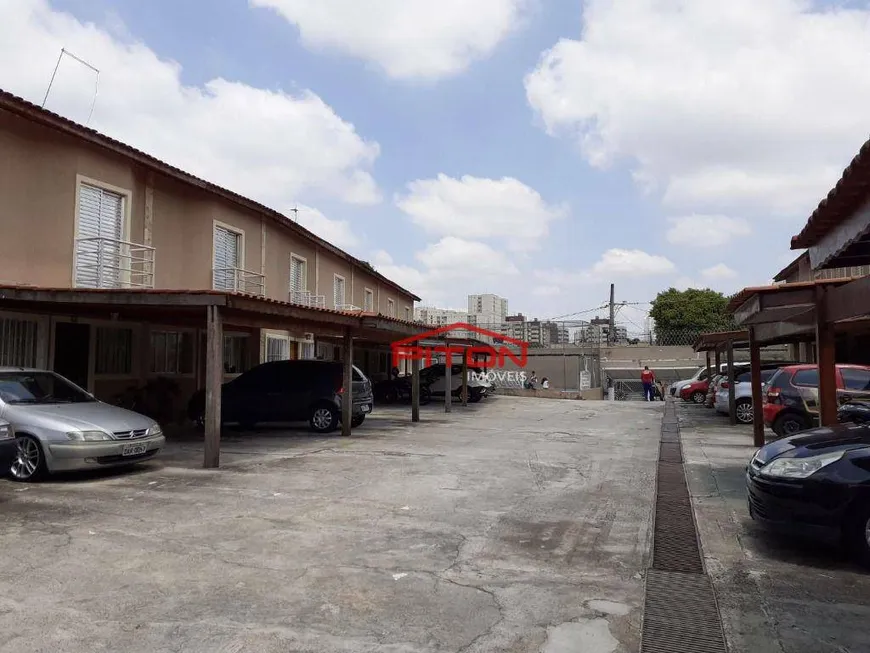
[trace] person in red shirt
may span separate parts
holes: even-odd
[[[641,378],[643,385],[644,397],[646,401],[654,401],[653,386],[655,379],[655,375],[646,365],[641,374]]]

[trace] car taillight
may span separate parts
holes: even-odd
[[[720,385],[720,388],[724,389],[728,389],[729,387],[729,382],[727,381],[722,381]]]
[[[773,404],[779,403],[781,394],[781,389],[776,387],[772,387],[768,389],[766,396],[766,402]]]

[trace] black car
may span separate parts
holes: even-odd
[[[398,377],[378,382],[373,385],[374,398],[377,403],[390,404],[401,402],[410,402],[412,399],[412,376],[400,376]],[[431,400],[431,394],[428,386],[421,378],[420,389],[420,405],[427,405]]]
[[[870,425],[841,424],[836,426],[817,428],[770,443],[758,450],[747,468],[748,503],[750,515],[759,522],[778,529],[846,544],[865,564],[870,564]]]
[[[287,360],[262,364],[242,374],[222,386],[221,409],[223,423],[237,423],[247,430],[260,423],[308,421],[312,429],[320,434],[333,431],[340,425],[343,388],[343,364],[339,362],[304,360]],[[372,410],[373,399],[371,383],[361,371],[354,366],[352,389],[352,427],[358,427]],[[191,399],[188,406],[188,415],[193,421],[202,424],[205,401],[204,391],[199,391]]]

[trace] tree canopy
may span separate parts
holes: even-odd
[[[671,287],[666,291],[660,292],[651,304],[650,316],[654,319],[657,338],[661,344],[678,344],[664,341],[675,340],[679,331],[685,334],[696,334],[702,332],[728,330],[733,328],[732,316],[725,310],[729,299],[721,293],[710,289],[688,289],[683,292]]]

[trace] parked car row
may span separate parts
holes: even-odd
[[[761,408],[765,424],[782,438],[818,425],[818,367],[813,364],[797,364],[785,362],[763,364],[760,371],[763,402]],[[692,379],[680,382],[675,394],[685,401],[703,405],[715,409],[718,414],[729,415],[730,410],[728,374],[714,374],[710,380]],[[837,391],[840,405],[847,404],[855,400],[870,401],[870,366],[840,364],[836,366]],[[735,365],[734,375],[735,417],[738,423],[752,424],[755,410],[752,398],[751,373],[749,364]]]
[[[433,397],[444,397],[447,388],[446,371],[446,364],[438,363],[420,370],[420,402],[425,405],[431,401]],[[387,403],[392,403],[411,400],[411,376],[397,376],[393,378],[377,383],[374,387],[374,397],[378,402]],[[487,380],[476,374],[472,374],[470,369],[468,382],[469,401],[475,404],[493,392],[493,385]],[[463,385],[462,380],[462,364],[454,364],[451,368],[450,393],[452,397],[461,398]]]
[[[153,458],[165,446],[165,437],[159,424],[149,417],[127,409],[100,401],[90,393],[51,370],[0,367],[0,477],[7,474],[18,481],[34,481],[50,473],[132,465]],[[344,391],[343,364],[336,362],[304,360],[264,363],[223,384],[221,395],[221,422],[249,428],[265,423],[307,421],[314,432],[330,433],[340,426]],[[373,409],[372,384],[362,371],[353,366],[352,427],[360,426]],[[187,410],[190,419],[201,426],[204,422],[205,394],[201,390],[190,399]]]

